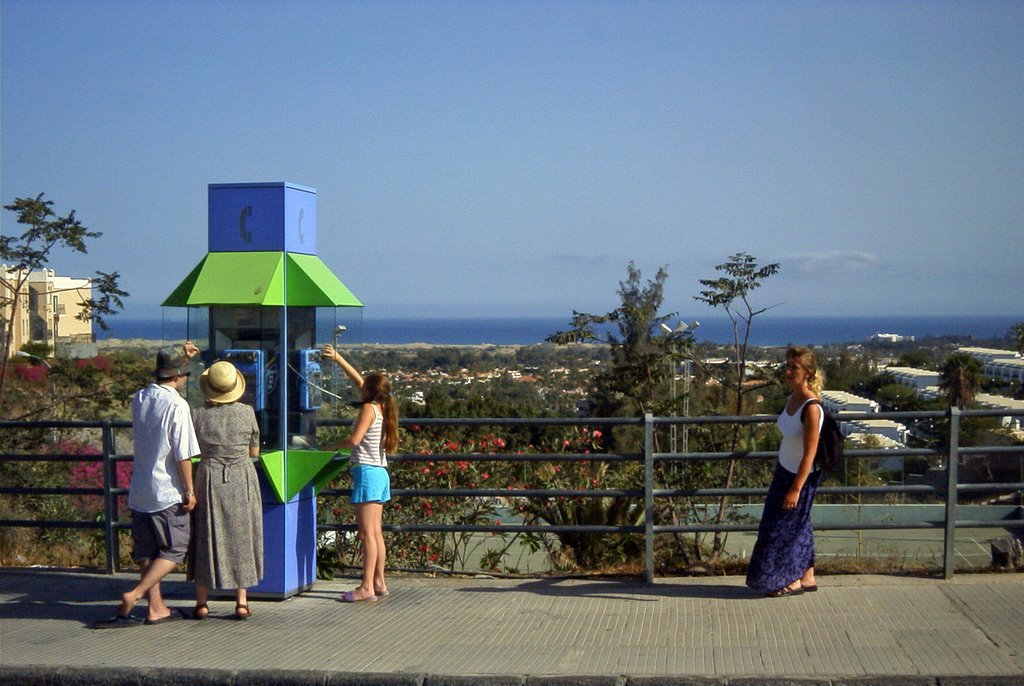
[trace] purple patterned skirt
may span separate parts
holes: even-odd
[[[808,568],[814,566],[815,560],[814,534],[810,518],[812,503],[822,475],[819,469],[809,475],[801,491],[796,509],[784,510],[781,505],[796,476],[778,463],[767,495],[755,545],[752,552],[747,572],[746,583],[752,589],[768,592],[777,590],[799,579]]]

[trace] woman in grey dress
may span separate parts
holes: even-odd
[[[201,375],[200,386],[206,400],[205,406],[193,410],[193,419],[201,451],[195,482],[197,502],[193,517],[193,536],[189,572],[196,585],[195,619],[204,619],[209,615],[208,594],[210,589],[235,591],[236,601],[234,618],[243,620],[253,616],[247,602],[247,588],[256,585],[263,576],[263,542],[261,497],[257,474],[251,458],[259,457],[259,430],[252,406],[237,402],[245,390],[245,377],[228,361],[217,361]]]

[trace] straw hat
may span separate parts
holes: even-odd
[[[242,373],[231,363],[227,361],[217,361],[200,375],[200,387],[207,401],[216,404],[225,404],[237,401],[245,392],[245,379]]]

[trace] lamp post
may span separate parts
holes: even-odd
[[[696,320],[692,323],[680,322],[674,329],[663,323],[659,324],[663,332],[675,342],[684,333],[693,331],[700,326],[700,322]],[[692,367],[692,359],[685,359],[684,364],[684,392],[683,417],[689,417],[690,379]],[[670,361],[671,367],[671,393],[673,405],[677,397],[676,388],[676,365],[674,359]],[[670,451],[675,454],[677,447],[677,424],[670,424]],[[682,448],[684,453],[688,452],[688,425],[683,426],[683,439]]]

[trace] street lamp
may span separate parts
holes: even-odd
[[[700,321],[689,323],[680,321],[674,329],[663,322],[659,325],[664,333],[674,341],[684,333],[691,332],[700,326]],[[685,359],[684,364],[684,392],[683,417],[689,417],[690,379],[692,371],[692,359]],[[671,392],[673,405],[677,397],[676,388],[676,367],[674,358],[671,362]],[[672,453],[676,453],[677,424],[670,424],[670,449]],[[683,426],[683,453],[688,452],[688,425]]]
[[[52,371],[51,365],[47,362],[45,358],[29,353],[25,351],[20,350],[16,352],[17,356],[29,358],[40,362],[45,365],[48,369]]]

